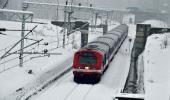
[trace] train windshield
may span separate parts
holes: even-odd
[[[79,56],[78,63],[81,64],[88,64],[92,65],[96,64],[96,58],[95,54],[91,53],[83,53],[79,54]]]

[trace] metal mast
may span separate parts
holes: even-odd
[[[20,61],[19,62],[19,66],[22,67],[23,65],[23,56],[24,48],[23,50],[24,46],[24,40],[25,30],[24,32],[25,28],[25,20],[26,22],[25,14],[23,14],[22,17],[22,26],[21,37],[22,41],[21,39],[20,53],[19,57]],[[24,5],[23,6],[22,10],[25,11],[27,7],[28,6]]]
[[[65,38],[66,30],[67,24],[66,26],[67,22],[66,23],[67,16],[67,11],[66,13],[67,9],[67,8],[65,5],[64,10],[64,26],[63,39],[63,48],[65,48]],[[66,4],[67,6],[68,0],[66,2]]]
[[[66,28],[67,30],[67,35],[69,35],[71,31],[71,15],[73,12],[72,6],[73,0],[70,1],[72,2],[68,2],[68,0],[66,0],[66,5],[68,5],[68,3],[71,3],[71,7],[69,7],[65,6],[64,15],[64,28],[63,41],[63,48],[65,48],[65,42]],[[67,14],[68,14],[68,15],[67,16]]]

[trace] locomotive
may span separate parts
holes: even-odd
[[[107,68],[109,64],[120,47],[123,42],[127,36],[128,32],[128,26],[124,24],[122,24],[109,31],[105,34],[104,35],[99,37],[93,41],[89,43],[85,46],[76,52],[75,51],[73,63],[72,69],[73,67],[74,81],[79,83],[82,82],[91,82],[96,83],[100,81],[102,75]]]

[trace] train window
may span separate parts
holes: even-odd
[[[81,53],[80,55],[79,53],[78,63],[81,64],[88,64],[92,65],[96,64],[97,60],[96,59],[96,55],[92,53]]]

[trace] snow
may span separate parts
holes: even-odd
[[[136,38],[136,25],[132,24],[129,24],[129,28],[128,32],[129,30],[128,34],[129,38],[134,39]]]
[[[160,28],[168,28],[168,27],[167,23],[159,20],[155,20],[154,19],[150,20],[147,20],[142,23],[145,24],[151,24],[151,27]]]
[[[9,12],[16,13],[27,14],[31,14],[32,16],[33,12],[27,11],[22,11],[16,10],[4,9],[0,9],[0,12]]]
[[[25,60],[28,60],[28,63],[24,63],[24,67],[19,67],[18,62],[19,59],[14,60],[0,65],[0,72],[1,70],[0,77],[0,83],[1,81],[0,88],[0,99],[7,96],[12,93],[21,88],[31,82],[36,80],[36,78],[37,78],[47,71],[59,65],[66,59],[73,55],[74,50],[69,45],[65,47],[70,47],[67,49],[61,49],[59,46],[61,46],[62,42],[63,41],[58,42],[59,39],[55,37],[59,36],[60,39],[61,37],[59,33],[61,29],[60,27],[56,27],[48,23],[44,25],[39,24],[37,25],[39,25],[33,32],[33,34],[31,34],[27,37],[32,38],[38,40],[44,38],[43,42],[48,42],[49,44],[48,46],[44,46],[43,43],[38,44],[40,45],[33,46],[33,50],[31,50],[32,52],[37,51],[41,52],[45,49],[49,49],[50,51],[48,52],[57,53],[65,53],[61,55],[52,55],[48,56],[40,55],[33,55],[25,57]],[[7,36],[0,36],[0,40],[1,40],[0,44],[1,50],[0,55],[3,55],[5,52],[7,50],[15,43],[20,39],[20,33],[22,32],[3,32],[7,34]],[[0,26],[9,29],[21,29],[21,23],[17,22],[3,21],[1,21]],[[17,55],[13,55],[1,60],[0,63],[2,63],[8,60],[19,56]],[[26,29],[30,29],[36,25],[38,24],[36,24],[29,23],[27,24],[26,25]],[[25,45],[32,43],[32,41],[26,40]],[[19,46],[16,46],[12,52],[19,49]],[[28,74],[28,70],[32,70],[32,74]],[[80,35],[77,35],[74,39],[78,39]],[[55,49],[58,45],[59,49]],[[52,77],[53,76],[49,76],[46,80],[50,77]],[[8,70],[7,71],[8,68],[12,68]],[[77,34],[79,33],[75,33],[73,34]],[[31,48],[26,49],[27,50]]]
[[[43,95],[42,95],[35,100],[46,100],[48,99],[53,100],[57,99],[58,100],[84,100],[82,99],[91,100],[95,100],[95,99],[99,100],[103,100],[107,99],[108,100],[112,100],[112,93],[111,95],[112,91],[108,88],[104,87],[104,86],[99,84],[94,86],[92,85],[82,84],[78,84],[72,82],[68,82],[58,85],[56,85],[52,86],[49,90],[44,92]],[[95,94],[97,95],[94,95]],[[87,95],[89,96],[86,96]]]
[[[145,100],[169,100],[170,96],[170,76],[170,66],[169,68],[170,62],[169,63],[170,55],[170,50],[169,46],[170,40],[170,33],[165,33],[167,34],[158,34],[160,35],[155,34],[148,37],[145,51],[144,52],[144,57],[145,75],[145,86],[146,96]]]
[[[1,73],[0,78],[0,83],[1,81],[0,88],[1,88],[0,91],[1,99],[3,96],[7,96],[6,95],[11,93],[17,89],[21,88],[21,86],[25,85],[25,81],[26,82],[32,81],[32,78],[35,76],[31,75],[27,75],[24,70],[25,69],[19,68],[18,67],[13,70],[10,70],[3,73]],[[16,74],[11,74],[11,73],[15,73]]]
[[[94,86],[92,90],[88,93],[88,97],[87,95],[85,99],[88,100],[112,100],[113,98],[113,93],[112,89],[108,88],[105,86],[101,84],[98,84]],[[82,98],[81,100],[83,100]]]

